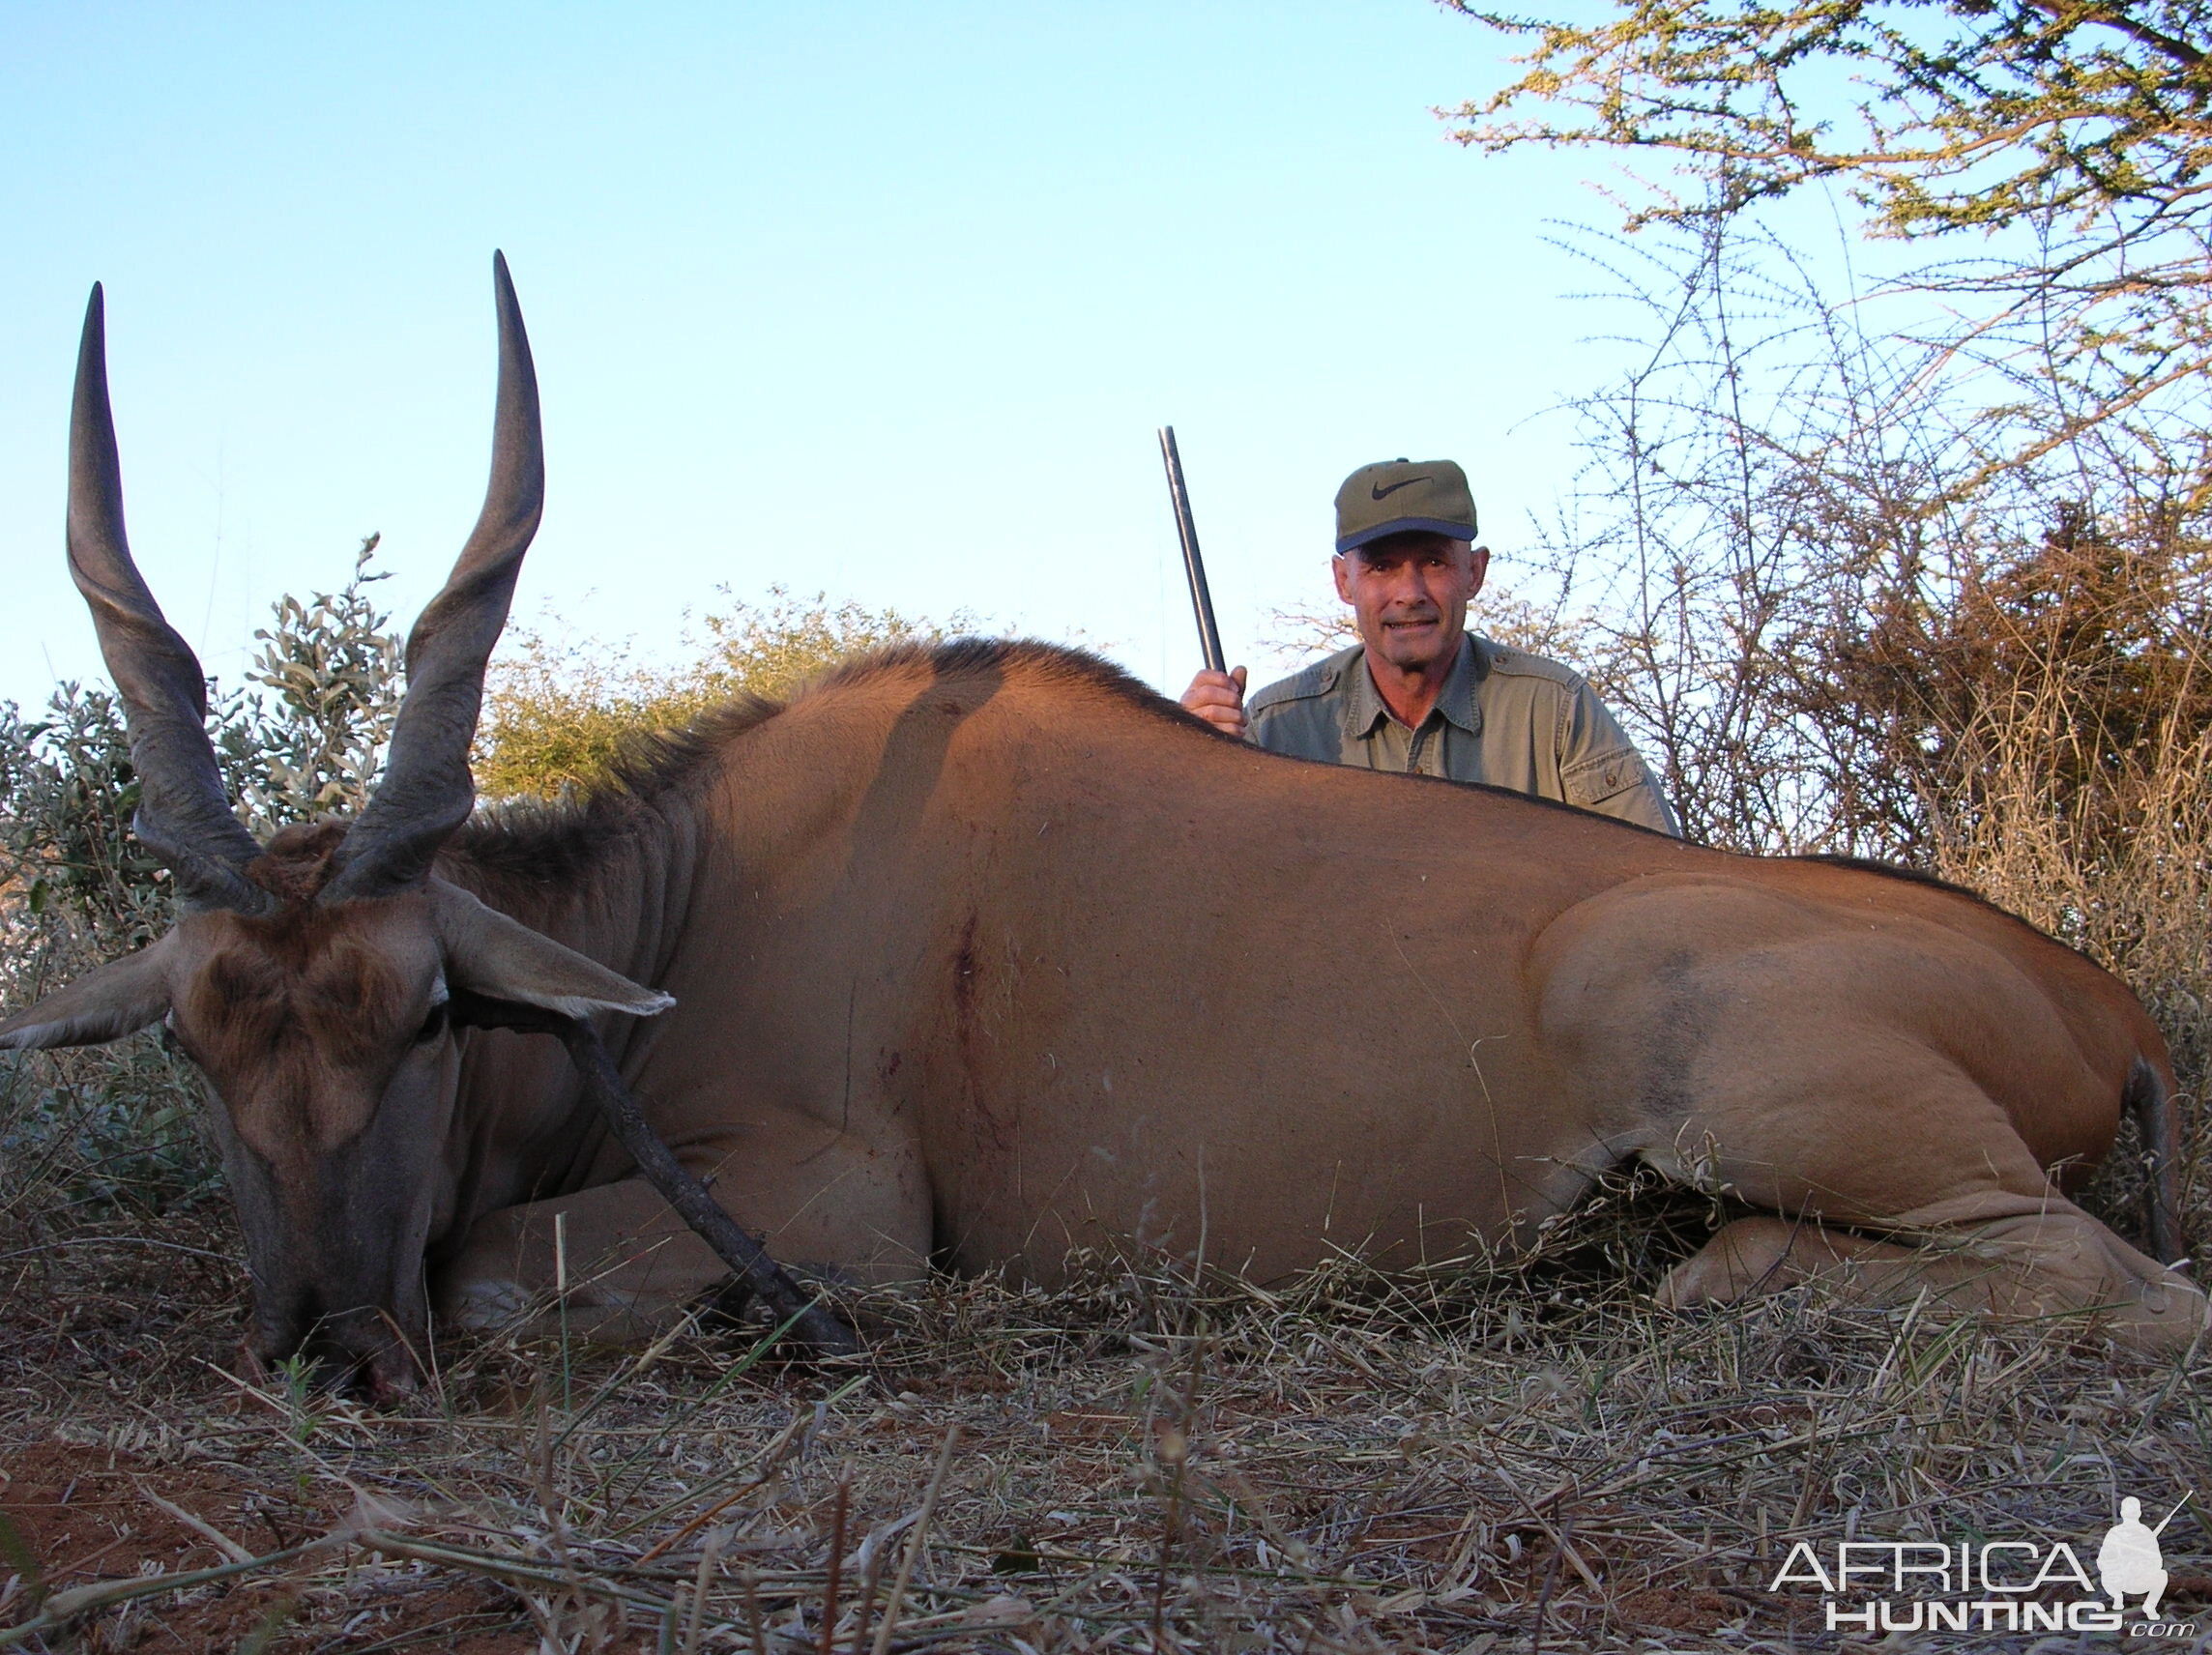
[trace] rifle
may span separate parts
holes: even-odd
[[[1207,667],[1217,674],[1227,672],[1188,499],[1182,469],[1172,426],[1162,426],[1158,434],[1177,527],[1181,546],[1201,645]]]

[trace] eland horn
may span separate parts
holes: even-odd
[[[180,899],[189,906],[259,912],[270,898],[246,880],[243,869],[260,853],[258,844],[230,807],[206,728],[207,683],[196,655],[165,619],[130,554],[125,527],[118,454],[107,389],[102,289],[96,283],[90,296],[80,346],[72,416],[67,546],[72,576],[90,608],[104,659],[123,705],[131,755],[141,789],[133,828],[144,846],[172,872]]]
[[[339,869],[321,894],[324,902],[391,893],[424,880],[442,844],[472,811],[475,796],[468,756],[479,718],[486,664],[506,621],[522,559],[538,526],[542,509],[543,463],[538,392],[527,336],[504,255],[496,254],[493,267],[501,343],[493,463],[483,509],[443,590],[424,607],[406,646],[407,692],[396,722],[383,779],[337,853]]]

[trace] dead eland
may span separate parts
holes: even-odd
[[[1666,1280],[1663,1297],[1683,1306],[1821,1271],[1862,1295],[1918,1292],[2012,1316],[2096,1312],[2130,1345],[2179,1350],[2206,1324],[2205,1295],[2074,1205],[2063,1192],[2110,1148],[2125,1103],[2169,1155],[2172,1076],[2160,1035],[2128,989],[2082,957],[1966,892],[1859,866],[1728,855],[1516,796],[1274,758],[1221,738],[1097,659],[1034,644],[965,643],[860,658],[783,706],[735,705],[638,761],[622,784],[567,805],[476,815],[468,759],[486,667],[541,508],[537,383],[505,262],[496,267],[501,368],[491,485],[478,526],[408,641],[409,688],[379,788],[361,816],[254,840],[224,799],[203,726],[204,678],[128,553],[97,289],[86,320],[72,425],[68,554],[126,709],[143,797],[136,831],[174,875],[174,929],[0,1023],[0,1045],[19,1049],[104,1042],[163,1020],[206,1074],[252,1275],[251,1352],[264,1362],[305,1353],[379,1394],[412,1383],[434,1312],[468,1322],[510,1317],[552,1284],[556,1217],[585,1276],[578,1310],[651,1321],[708,1293],[725,1273],[609,1138],[557,1043],[486,1025],[515,1006],[598,1020],[623,1076],[674,1153],[784,1260],[869,1282],[997,1265],[1049,1280],[1072,1246],[1131,1238],[1276,1279],[1349,1245],[1385,1263],[1508,1241],[1629,1159],[1768,1210],[1730,1225]],[[2169,1178],[2151,1245],[2176,1256]],[[1423,1016],[1347,1005],[1348,984]]]

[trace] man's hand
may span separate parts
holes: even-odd
[[[1247,733],[1247,719],[1243,708],[1243,697],[1249,672],[1240,665],[1229,674],[1203,670],[1193,680],[1181,698],[1179,705],[1226,734],[1242,739]]]

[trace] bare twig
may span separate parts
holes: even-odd
[[[888,1655],[903,1600],[915,1567],[927,1543],[928,1531],[960,1432],[957,1424],[948,1426],[917,1519],[885,1606],[883,1617],[872,1647],[874,1655]]]

